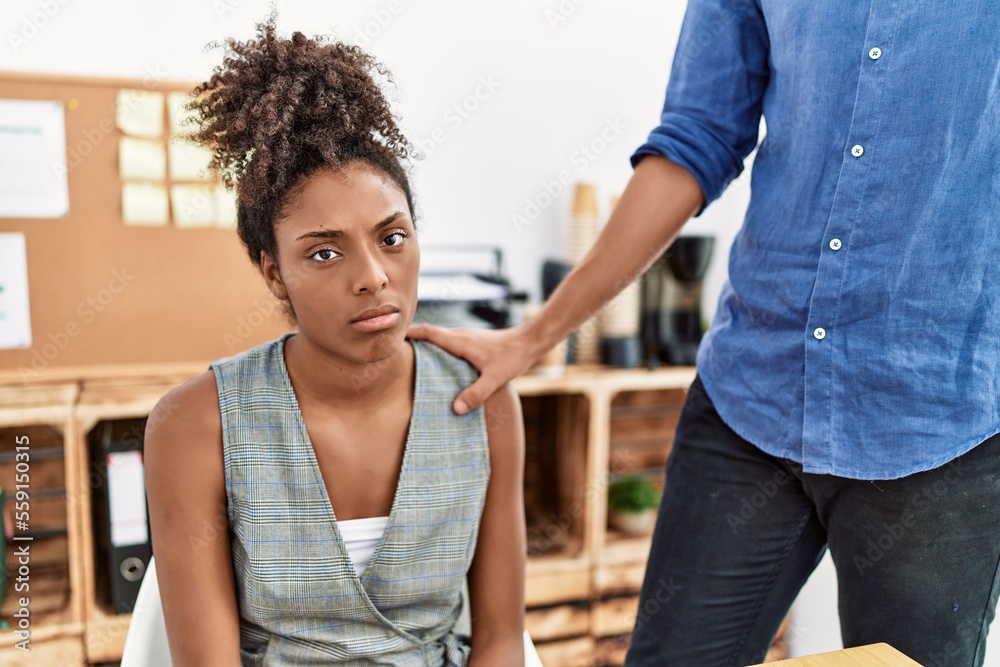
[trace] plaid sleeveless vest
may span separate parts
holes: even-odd
[[[290,332],[270,342],[212,363],[219,391],[230,534],[240,617],[241,658],[243,666],[324,665],[328,664],[465,667],[470,651],[468,638],[454,628],[462,608],[462,589],[475,549],[489,475],[489,453],[483,408],[459,417],[450,410],[455,395],[477,377],[474,367],[427,341],[413,341],[416,369],[414,403],[398,486],[386,529],[362,577],[357,575],[344,544],[284,362],[284,341],[296,332]]]

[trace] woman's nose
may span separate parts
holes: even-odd
[[[383,266],[381,259],[377,251],[364,252],[360,255],[355,278],[354,293],[370,292],[375,293],[384,288],[388,282],[388,278]]]

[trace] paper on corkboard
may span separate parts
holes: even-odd
[[[185,184],[171,186],[171,206],[175,225],[180,228],[209,227],[215,226],[216,211],[215,196],[215,186],[196,184]]]
[[[162,137],[163,133],[164,114],[164,97],[162,93],[135,89],[123,89],[118,91],[116,105],[116,123],[120,130],[126,134],[131,136],[153,138]]]
[[[207,180],[211,178],[208,168],[209,162],[212,156],[210,151],[196,144],[178,139],[173,139],[168,146],[170,169],[171,180]]]
[[[137,182],[127,182],[122,185],[122,216],[126,225],[166,225],[169,218],[168,200],[165,187],[160,184]]]
[[[66,216],[69,211],[69,201],[65,119],[63,102],[42,100],[0,99],[0,217],[23,218],[54,218]]]
[[[25,234],[18,232],[0,234],[0,348],[30,348],[32,343]]]
[[[159,182],[165,178],[166,170],[166,157],[162,141],[142,138],[122,137],[119,143],[119,174],[122,179],[154,180]]]

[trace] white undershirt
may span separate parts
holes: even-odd
[[[388,521],[389,517],[372,517],[338,521],[337,524],[358,576],[362,576],[366,567],[379,543]]]

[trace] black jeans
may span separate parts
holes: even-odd
[[[667,479],[640,598],[639,611],[626,661],[626,667],[740,667],[761,662],[793,600],[828,548],[836,565],[842,638],[847,647],[884,641],[927,667],[964,667],[983,664],[986,633],[997,605],[1000,552],[1000,433],[948,464],[896,480],[863,481],[803,472],[800,464],[766,454],[737,435],[719,417],[697,376],[689,389],[666,470]]]

